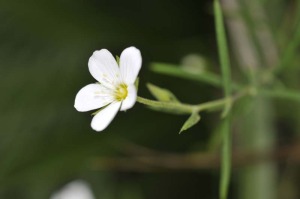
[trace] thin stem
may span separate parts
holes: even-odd
[[[233,103],[237,100],[244,96],[252,94],[251,93],[251,88],[246,88],[242,90],[242,91],[235,95],[220,99],[212,101],[194,105],[181,103],[173,102],[165,102],[147,99],[142,97],[137,96],[137,101],[142,104],[147,105],[151,107],[166,109],[166,108],[170,109],[174,109],[180,111],[181,113],[190,114],[196,112],[198,112],[208,110],[216,110],[225,106],[229,103]]]
[[[272,90],[262,89],[258,91],[258,92],[264,96],[269,97],[271,97],[277,99],[281,99],[293,101],[298,102],[300,102],[300,92],[296,90],[286,89],[276,89]]]
[[[219,56],[221,66],[223,81],[223,88],[226,100],[226,101],[222,115],[224,119],[224,126],[222,130],[223,138],[222,148],[221,169],[220,188],[219,186],[220,194],[220,199],[227,199],[229,184],[230,184],[231,162],[231,138],[230,123],[230,119],[229,115],[233,100],[231,96],[232,89],[231,82],[231,72],[229,54],[227,43],[225,30],[222,10],[219,0],[214,0],[214,4],[215,24]]]
[[[219,53],[219,56],[223,78],[224,88],[225,95],[230,95],[231,89],[231,79],[230,64],[227,45],[226,36],[223,20],[223,16],[221,6],[219,1],[215,0],[214,2],[215,18],[215,24],[217,40]]]
[[[142,103],[140,104],[149,105],[147,106],[158,108],[165,109],[165,108],[178,110],[179,111],[183,113],[189,114],[193,112],[194,110],[194,105],[184,104],[181,103],[167,102],[152,100],[137,96],[137,102]]]
[[[228,194],[228,189],[230,181],[231,171],[231,154],[232,148],[231,150],[232,140],[232,136],[230,132],[230,116],[226,116],[228,117],[224,118],[222,126],[222,133],[223,141],[221,153],[221,174],[222,176],[220,180],[220,199],[226,199]]]

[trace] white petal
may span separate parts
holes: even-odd
[[[96,114],[92,120],[91,125],[93,129],[97,131],[101,131],[105,129],[111,122],[119,110],[121,105],[121,102],[113,102],[98,113]]]
[[[137,92],[135,87],[136,86],[132,84],[127,87],[128,91],[128,93],[126,99],[122,101],[121,109],[119,110],[124,111],[133,107],[136,101],[137,97]]]
[[[106,87],[110,87],[115,84],[119,83],[120,77],[120,70],[116,61],[112,54],[107,50],[105,49],[101,49],[103,50],[95,51],[93,54],[89,59],[88,66],[89,66],[89,70],[92,76],[102,84],[106,86]]]
[[[50,199],[95,199],[95,198],[89,185],[85,182],[81,180],[76,180],[66,185],[60,190],[54,193],[50,196]]]
[[[100,108],[112,102],[114,99],[113,95],[112,95],[110,90],[109,90],[103,86],[97,83],[95,84],[90,84],[84,87],[77,93],[74,106],[77,110],[78,111],[83,112],[92,110]]]
[[[126,48],[121,54],[120,59],[120,68],[122,77],[124,82],[128,84],[134,84],[135,81],[140,70],[142,63],[142,59],[140,51],[137,48],[133,47],[128,47],[130,48]]]

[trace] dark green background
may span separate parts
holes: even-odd
[[[138,103],[131,109],[126,112],[120,112],[107,129],[100,133],[93,131],[90,125],[92,112],[84,113],[77,112],[74,107],[75,96],[82,87],[95,81],[89,73],[87,63],[89,58],[95,50],[106,48],[115,55],[119,55],[127,47],[134,46],[140,49],[144,61],[140,75],[139,96],[153,99],[146,87],[147,82],[172,90],[182,102],[194,104],[218,99],[223,96],[222,89],[201,83],[154,73],[150,68],[152,62],[164,62],[180,65],[182,58],[190,54],[196,54],[206,59],[208,71],[220,74],[219,64],[215,35],[212,0],[154,0],[150,1],[68,0],[0,0],[0,199],[38,199],[49,198],[52,193],[73,180],[82,179],[90,184],[97,199],[213,199],[218,198],[220,172],[214,168],[189,170],[158,168],[150,171],[142,168],[124,170],[124,165],[107,165],[95,164],[95,159],[116,157],[121,158],[146,152],[143,147],[161,153],[187,154],[195,152],[207,153],[212,144],[217,154],[220,144],[213,139],[220,120],[220,113],[201,113],[201,122],[181,135],[177,134],[188,116],[172,115],[151,110]],[[300,194],[298,189],[300,176],[297,149],[300,129],[299,78],[300,4],[293,0],[240,0],[241,13],[225,13],[226,19],[241,19],[249,32],[249,40],[258,56],[258,68],[255,75],[246,74],[248,63],[240,64],[233,43],[235,34],[240,36],[241,32],[233,33],[228,30],[228,40],[232,65],[232,75],[234,80],[248,85],[256,78],[264,89],[293,89],[291,97],[261,98],[264,103],[260,104],[258,98],[248,97],[233,106],[233,153],[249,149],[255,151],[261,140],[267,144],[263,146],[277,152],[295,145],[295,152],[269,162],[273,170],[269,172],[269,166],[259,170],[260,164],[253,164],[249,160],[244,167],[234,167],[231,181],[230,198],[257,199],[256,195],[279,195],[278,199],[297,199]],[[283,64],[283,69],[278,73],[271,73],[271,68],[277,66],[266,66],[259,56],[263,57],[266,43],[259,41],[257,34],[265,30],[269,31],[278,52],[278,65]],[[265,14],[264,20],[257,19],[256,12]],[[262,10],[258,10],[248,5],[258,5]],[[259,187],[262,182],[270,182],[264,184],[263,188]],[[281,61],[286,58],[285,66]]]
[[[214,116],[204,116],[203,121],[187,133],[179,135],[178,132],[186,118],[152,111],[139,104],[125,113],[121,111],[105,132],[97,133],[90,128],[91,113],[78,113],[73,106],[76,93],[84,86],[95,81],[88,71],[87,62],[93,51],[106,48],[115,55],[119,55],[125,47],[134,46],[140,49],[143,57],[143,65],[140,74],[140,84],[139,95],[151,98],[144,84],[150,82],[170,89],[184,102],[195,103],[211,100],[213,94],[219,95],[219,91],[207,86],[179,79],[159,75],[149,71],[149,63],[156,61],[179,63],[182,57],[190,53],[198,53],[213,60],[216,56],[211,2],[207,1],[179,0],[128,1],[62,0],[49,1],[45,0],[27,0],[25,1],[0,1],[0,86],[1,90],[0,105],[0,198],[39,199],[49,197],[51,193],[62,185],[74,179],[84,179],[90,183],[97,198],[137,199],[142,198],[212,198],[217,196],[218,177],[210,172],[204,171],[170,171],[150,172],[103,170],[94,169],[90,163],[91,158],[100,157],[123,156],[123,142],[131,142],[157,150],[182,153],[204,148],[209,134],[212,129],[209,125]]]

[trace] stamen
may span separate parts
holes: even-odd
[[[117,101],[121,101],[125,99],[126,98],[128,94],[127,85],[125,84],[120,84],[120,85],[116,87],[115,94],[115,98]]]

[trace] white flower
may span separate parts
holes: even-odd
[[[88,184],[85,182],[81,180],[77,180],[72,182],[71,182],[63,187],[62,189],[57,192],[53,193],[50,197],[50,199],[95,199],[95,198]]]
[[[104,49],[94,52],[90,58],[88,64],[89,70],[91,74],[99,83],[90,84],[84,87],[77,93],[74,106],[78,111],[83,112],[101,108],[104,108],[96,114],[92,120],[91,125],[94,130],[101,131],[107,127],[113,119],[119,110],[124,111],[133,107],[136,101],[137,96],[137,92],[134,84],[141,67],[142,59],[140,51],[134,47],[128,47],[120,55],[119,65],[113,56],[108,50]]]

